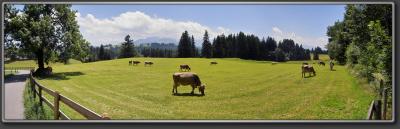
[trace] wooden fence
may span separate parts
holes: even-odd
[[[388,96],[387,94],[388,88],[384,88],[383,80],[380,80],[379,85],[379,97],[380,99],[373,100],[370,105],[369,108],[367,118],[369,120],[386,120],[387,108],[387,100]]]
[[[70,119],[65,113],[60,110],[60,102],[64,103],[66,105],[74,110],[89,120],[110,120],[110,118],[105,115],[102,116],[83,106],[64,96],[57,91],[54,91],[43,86],[36,81],[32,76],[33,70],[31,70],[29,77],[30,89],[31,87],[31,92],[33,92],[33,96],[35,99],[38,95],[40,106],[44,105],[43,104],[43,102],[49,106],[54,112],[54,119],[57,120],[61,119],[64,120],[70,120]],[[43,91],[50,95],[50,96],[54,97],[54,100],[52,104],[48,99],[43,96]]]

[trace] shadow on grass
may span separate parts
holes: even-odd
[[[172,95],[177,96],[183,96],[196,97],[202,97],[206,95],[199,94],[193,93],[195,94],[187,93],[176,93]]]
[[[57,80],[67,80],[71,79],[68,77],[73,76],[80,76],[85,74],[81,72],[62,72],[60,73],[53,73],[52,75],[45,77],[41,77],[38,79],[42,79]]]
[[[316,76],[317,75],[313,76],[305,76],[302,78],[311,78]]]

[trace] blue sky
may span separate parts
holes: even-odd
[[[328,26],[333,25],[335,21],[342,20],[345,9],[345,5],[272,5],[270,4],[238,5],[158,5],[78,5],[74,4],[72,8],[78,11],[77,20],[81,31],[84,37],[94,45],[98,45],[101,43],[109,43],[122,42],[124,36],[128,34],[133,35],[134,40],[145,39],[151,37],[169,38],[178,40],[181,34],[184,30],[188,30],[190,34],[194,35],[197,42],[196,45],[200,46],[203,34],[205,29],[209,31],[211,39],[219,34],[237,33],[240,31],[250,34],[254,34],[260,37],[260,38],[270,36],[278,40],[285,38],[290,38],[306,46],[318,46],[323,47],[327,42],[326,30]]]
[[[333,24],[335,21],[342,20],[345,9],[345,5],[73,5],[73,9],[77,10],[81,15],[83,17],[89,14],[93,15],[97,19],[107,19],[112,20],[113,17],[117,17],[123,13],[130,12],[141,12],[153,18],[169,19],[174,21],[191,22],[195,22],[210,28],[216,28],[221,27],[229,30],[228,32],[224,31],[224,33],[236,33],[240,31],[257,35],[261,37],[271,36],[279,40],[283,38],[296,38],[296,36],[302,37],[296,42],[311,46],[322,46],[327,43],[326,30],[328,26]],[[311,40],[315,40],[326,43],[311,43]],[[197,33],[196,40],[201,40],[201,35]],[[280,31],[284,34],[279,35],[273,33],[275,33]],[[137,37],[137,39],[144,38],[146,37]],[[170,38],[179,38],[175,36]]]
[[[213,27],[223,26],[235,31],[248,31],[261,34],[265,34],[274,26],[278,26],[285,30],[298,32],[314,36],[324,35],[326,32],[326,27],[333,24],[334,22],[343,18],[344,9],[344,5],[74,5],[72,8],[77,10],[82,14],[92,14],[99,18],[108,18],[119,15],[119,14],[130,11],[142,11],[149,15],[172,19],[180,21],[195,21],[208,26]]]

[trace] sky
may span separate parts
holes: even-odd
[[[220,34],[226,34],[237,33],[241,31],[247,34],[255,34],[261,38],[270,36],[279,41],[285,38],[293,39],[295,42],[311,47],[319,46],[324,48],[328,41],[328,37],[326,35],[327,27],[334,24],[335,21],[342,20],[345,9],[345,5],[289,5],[267,4],[256,4],[238,5],[228,4],[210,5],[205,4],[191,5],[187,4],[183,5],[102,5],[79,5],[73,4],[72,9],[77,11],[76,16],[82,35],[93,45],[97,46],[101,44],[117,44],[124,41],[124,37],[129,34],[134,41],[153,37],[162,38],[169,38],[178,41],[182,33],[187,30],[190,35],[194,35],[196,45],[200,47],[205,30],[209,31],[210,40]]]

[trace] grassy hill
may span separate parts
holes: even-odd
[[[234,119],[260,119],[277,120],[300,119],[362,119],[366,117],[369,104],[373,98],[372,94],[356,83],[355,77],[350,76],[346,68],[342,66],[335,66],[335,71],[330,71],[328,66],[320,66],[313,64],[318,76],[306,78],[301,78],[301,62],[290,62],[273,65],[267,61],[261,61],[243,60],[234,58],[218,59],[184,58],[134,58],[87,63],[82,63],[67,65],[53,65],[54,74],[52,77],[39,80],[41,84],[58,91],[62,94],[98,113],[106,113],[113,119]],[[200,76],[202,82],[206,84],[206,96],[172,96],[172,74],[179,71],[179,64],[189,64],[194,72]],[[150,67],[144,67],[143,63],[137,66],[128,66],[128,60],[153,61],[154,65]],[[62,105],[62,110],[75,119],[84,119],[80,115]],[[178,87],[179,93],[190,93],[191,87]],[[216,61],[220,64],[213,66],[209,65],[209,61]]]

